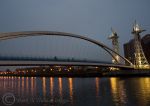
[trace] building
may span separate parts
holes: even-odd
[[[126,43],[122,46],[124,46],[124,52],[125,58],[126,58],[133,63],[135,63],[134,59],[135,61],[134,57],[135,59],[134,54],[135,50],[134,49],[134,40],[133,39],[131,40],[127,43]],[[125,63],[129,65],[127,62]]]
[[[134,40],[133,39],[131,40],[127,43],[124,44],[124,53],[125,57],[129,60],[134,64],[135,64],[135,56],[134,52],[135,54],[134,45]],[[141,46],[142,44],[143,51],[148,62],[150,63],[150,34],[145,35],[143,38],[142,36],[141,42]],[[127,62],[126,64],[128,64]]]
[[[150,64],[150,34],[148,34],[143,37],[141,42],[143,49],[145,55],[149,64]]]

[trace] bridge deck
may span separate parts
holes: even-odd
[[[56,65],[66,65],[81,66],[98,66],[111,67],[126,68],[134,68],[131,66],[120,65],[114,64],[101,63],[87,62],[71,62],[57,61],[0,61],[0,66],[41,66]]]

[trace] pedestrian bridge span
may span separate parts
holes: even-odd
[[[36,36],[42,36],[46,35],[51,36],[63,36],[76,38],[84,40],[92,43],[99,46],[100,48],[104,49],[107,53],[111,55],[113,59],[114,58],[117,62],[117,60],[113,55],[114,52],[116,54],[125,61],[129,63],[131,67],[133,65],[130,61],[116,52],[101,42],[99,41],[97,41],[93,39],[87,37],[83,35],[79,35],[70,33],[63,32],[51,31],[25,31],[23,32],[16,32],[4,33],[0,33],[0,41],[3,40],[12,39],[21,37]],[[1,64],[3,64],[2,62]]]

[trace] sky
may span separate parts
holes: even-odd
[[[118,33],[120,46],[120,51],[123,56],[123,44],[127,42],[134,37],[131,34],[133,24],[135,20],[140,24],[142,28],[148,30],[142,34],[142,36],[146,34],[150,33],[150,14],[149,12],[150,8],[149,3],[150,5],[150,0],[0,0],[0,33],[8,32],[29,31],[55,31],[68,32],[76,34],[83,35],[101,42],[110,47],[112,42],[107,39],[111,32],[111,26]],[[70,38],[34,37],[27,38],[22,38],[5,41],[0,41],[0,56],[35,56],[40,57],[41,56],[48,57],[52,57],[56,55],[62,57],[70,55],[70,57],[81,58],[85,59],[87,57],[94,60],[98,58],[105,60],[110,60],[110,56],[105,55],[105,52],[101,52],[97,47],[90,43],[83,41],[83,42],[79,40]]]

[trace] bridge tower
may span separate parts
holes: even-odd
[[[136,20],[133,26],[133,30],[132,33],[134,36],[134,46],[135,54],[134,52],[135,60],[134,64],[135,68],[141,68],[139,69],[144,68],[149,68],[149,64],[146,58],[141,45],[141,40],[140,33],[141,33],[146,30],[141,29],[141,28],[136,22]]]
[[[117,35],[117,33],[111,28],[112,34],[108,37],[108,39],[112,40],[112,47],[113,47],[113,50],[119,54],[119,42],[118,42],[118,38],[120,37]],[[112,61],[114,64],[120,63],[120,57],[117,54],[114,53],[113,54],[114,57],[115,57],[115,59],[114,58],[112,58]],[[116,60],[115,60],[116,59]]]

